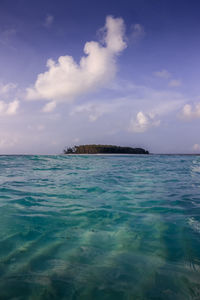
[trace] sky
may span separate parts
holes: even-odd
[[[0,154],[60,154],[65,147],[83,144],[107,144],[145,148],[152,153],[200,153],[200,20],[199,16],[200,4],[198,0],[189,1],[169,0],[72,0],[0,0]]]

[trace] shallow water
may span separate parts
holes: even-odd
[[[0,156],[0,299],[85,299],[89,300],[118,299],[136,300],[143,299],[200,299],[200,157],[196,156],[122,155],[112,156]]]

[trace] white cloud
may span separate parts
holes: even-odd
[[[6,114],[9,115],[14,115],[16,114],[19,107],[19,101],[17,100],[12,101],[14,102],[10,102],[7,106]]]
[[[131,119],[130,123],[129,130],[135,132],[144,132],[148,130],[149,128],[159,126],[160,124],[160,120],[156,120],[155,117],[155,115],[150,113],[146,113],[146,114],[141,111],[137,113],[136,118]]]
[[[164,70],[154,72],[154,74],[153,72],[154,76],[165,79],[168,79],[172,77],[172,74],[168,71],[166,69],[162,69]],[[172,79],[168,82],[168,86],[171,87],[178,87],[182,85],[182,84],[181,80],[177,79]]]
[[[81,95],[92,91],[106,84],[115,76],[117,68],[116,63],[116,56],[120,54],[120,52],[126,48],[126,44],[124,40],[124,31],[125,29],[123,19],[119,18],[114,18],[110,15],[106,19],[104,42],[102,46],[99,42],[90,41],[85,44],[84,49],[85,56],[82,57],[78,65],[71,56],[60,56],[57,63],[50,58],[47,62],[48,70],[44,73],[39,74],[33,88],[28,88],[27,93],[27,98],[31,100],[40,99],[54,101],[64,101],[68,102]]]
[[[46,28],[50,28],[53,23],[54,19],[54,16],[49,14],[48,14],[45,19],[44,25]]]
[[[115,103],[107,103],[103,102],[99,103],[87,103],[80,105],[76,106],[71,112],[70,115],[73,115],[79,113],[84,113],[87,115],[90,122],[93,122],[100,118],[102,116],[106,114],[114,112],[120,106],[123,104],[118,101],[115,101]]]
[[[44,106],[42,111],[45,112],[52,112],[56,107],[56,102],[52,101],[53,102],[49,102]]]
[[[140,24],[133,24],[131,27],[131,39],[135,41],[137,41],[139,39],[144,37],[145,33],[144,27]]]
[[[109,116],[109,121],[114,126],[121,130],[127,130],[127,117],[129,121],[130,111],[136,113],[141,111],[143,115],[141,119],[141,114],[132,118],[128,130],[131,131],[141,132],[147,130],[148,128],[158,126],[162,118],[166,119],[167,114],[176,116],[176,114],[187,100],[183,95],[177,92],[164,90],[157,90],[144,86],[135,85],[130,82],[125,81],[121,81],[113,86],[112,84],[112,89],[121,93],[125,93],[124,97],[107,99],[100,99],[72,107],[70,115],[80,114],[83,116],[88,118],[91,123],[97,120],[101,117],[107,115]],[[143,119],[145,123],[141,123]]]
[[[77,113],[86,113],[88,115],[90,123],[95,121],[107,111],[102,107],[104,106],[99,107],[99,105],[96,105],[91,103],[87,103],[87,104],[77,106],[72,110],[71,115],[73,115]]]
[[[174,79],[170,81],[169,84],[170,87],[178,87],[182,85],[182,84],[181,80]]]
[[[1,116],[8,115],[14,115],[16,114],[19,107],[19,101],[17,100],[15,100],[7,104],[6,102],[2,101],[0,101],[0,114]]]
[[[13,136],[9,135],[10,136],[6,135],[2,135],[4,136],[0,136],[0,150],[3,149],[7,149],[11,148],[18,143],[18,137],[16,137],[12,135]]]
[[[194,151],[200,151],[200,144],[194,144],[192,148]]]
[[[169,79],[171,77],[171,73],[164,69],[163,70],[154,72],[153,74],[158,77],[166,79]]]
[[[13,83],[3,84],[1,82],[0,87],[0,94],[3,95],[8,94],[9,92],[17,87],[17,85]]]
[[[181,117],[187,120],[191,120],[193,119],[200,118],[200,103],[196,103],[195,105],[185,104],[183,108],[181,113]]]

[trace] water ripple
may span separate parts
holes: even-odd
[[[0,279],[0,299],[6,299],[142,299],[146,300],[161,299],[200,299],[200,158],[193,156],[131,155],[101,156],[89,156],[85,155],[75,156],[25,156],[0,156]]]

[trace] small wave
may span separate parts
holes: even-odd
[[[193,230],[199,233],[200,233],[200,222],[199,222],[192,217],[188,219],[188,223]]]
[[[192,167],[192,172],[196,173],[200,173],[200,166],[194,166],[196,167]]]

